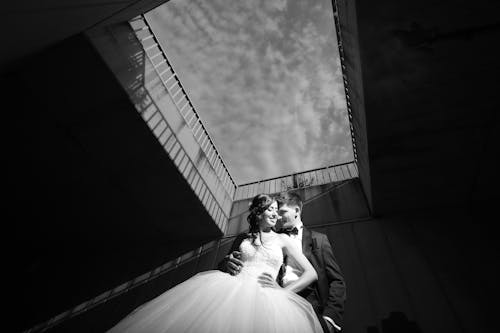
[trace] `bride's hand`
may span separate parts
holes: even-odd
[[[281,287],[273,277],[268,273],[264,273],[258,277],[258,281],[261,285],[263,287],[277,288],[281,288]]]

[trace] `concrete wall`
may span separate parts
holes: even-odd
[[[444,215],[434,211],[410,212],[404,215],[355,223],[335,225],[317,230],[326,232],[334,245],[334,251],[343,270],[347,284],[347,300],[345,318],[345,328],[347,332],[491,332],[493,317],[494,292],[497,277],[492,276],[490,265],[495,261],[491,237],[485,237],[486,225],[471,228],[471,217],[460,215]],[[397,329],[390,329],[389,325],[396,325]]]
[[[349,120],[352,126],[355,139],[358,162],[358,167],[359,175],[364,192],[371,211],[373,211],[373,204],[371,184],[368,142],[368,131],[365,113],[365,104],[362,74],[362,69],[360,51],[358,40],[358,28],[356,8],[356,1],[344,0],[335,0],[333,2],[337,9],[335,17],[336,25],[341,42],[341,48],[343,52],[342,69],[345,81],[344,82],[348,90],[346,95],[348,95],[347,104],[351,111],[352,118]]]
[[[22,66],[2,76],[0,81],[4,99],[4,154],[7,178],[4,187],[7,194],[4,221],[9,221],[5,233],[8,239],[9,260],[6,270],[13,279],[9,285],[14,294],[6,300],[9,305],[8,324],[20,331],[45,320],[123,283],[213,239],[220,237],[221,233],[177,169],[135,109],[124,90],[85,36],[78,35],[35,57],[26,60]]]

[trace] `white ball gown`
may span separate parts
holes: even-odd
[[[283,260],[282,248],[270,239],[261,246],[258,237],[255,246],[250,239],[244,240],[240,247],[244,264],[241,272],[235,276],[218,271],[207,271],[198,274],[139,307],[122,320],[108,332],[176,333],[185,332],[221,333],[246,332],[283,332],[289,333],[324,332],[312,307],[305,299],[294,293],[281,288],[261,287],[256,278],[264,272],[270,273],[275,279]]]

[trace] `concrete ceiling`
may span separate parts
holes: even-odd
[[[79,0],[75,1],[53,0],[37,1],[31,0],[23,1],[10,1],[3,3],[0,12],[3,18],[0,22],[0,28],[2,32],[2,51],[0,55],[0,71],[10,67],[14,63],[22,63],[24,57],[28,56],[71,36],[95,26],[117,21],[127,20],[142,12],[149,10],[167,0]]]
[[[500,48],[494,46],[500,41],[500,21],[496,1],[431,1],[403,2],[395,0],[361,1],[356,2],[365,101],[372,194],[375,214],[386,214],[401,210],[462,204],[470,208],[479,202],[483,208],[495,197],[498,164],[496,146],[498,139],[498,112],[500,105],[498,97],[498,83]]]

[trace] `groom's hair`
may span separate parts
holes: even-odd
[[[303,202],[301,197],[298,193],[294,192],[282,192],[277,199],[279,206],[286,204],[288,206],[295,206],[299,207],[302,212],[303,204]]]

